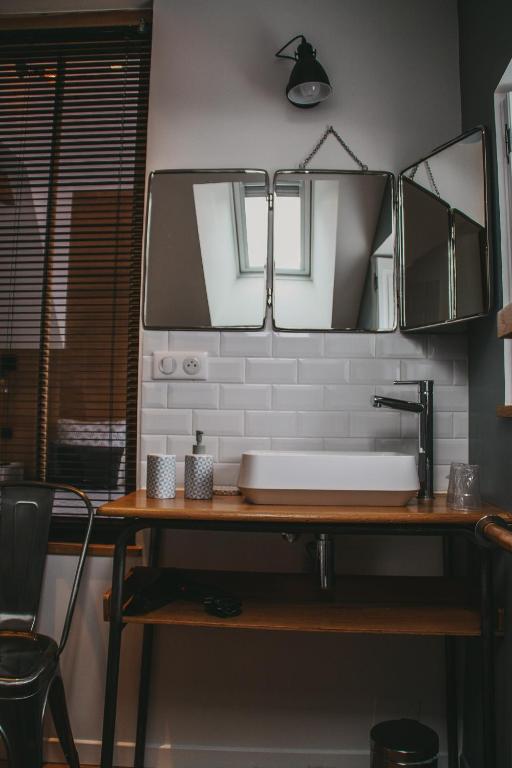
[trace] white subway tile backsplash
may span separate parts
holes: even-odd
[[[434,487],[437,492],[446,492],[448,488],[450,465],[434,465]]]
[[[174,383],[166,385],[168,389],[168,400],[167,404],[169,408],[201,408],[214,409],[219,407],[219,385],[194,381],[186,382]]]
[[[404,380],[413,380],[434,379],[434,386],[439,385],[447,385],[454,384],[453,361],[415,360],[402,360],[401,365],[401,376],[398,377]]]
[[[239,466],[239,462],[234,463],[218,463],[214,465],[214,485],[236,486],[238,482]]]
[[[142,381],[152,381],[152,377],[153,359],[151,355],[144,355],[142,359],[141,371],[141,375]],[[142,402],[144,408],[144,399]]]
[[[188,410],[152,409],[143,409],[141,423],[141,429],[142,435],[151,434],[191,434],[192,428],[192,411]]]
[[[453,430],[453,414],[445,412],[436,412],[434,409],[434,438],[450,438],[454,437]],[[405,438],[409,438],[418,437],[419,431],[419,415],[412,413],[401,413],[401,435]]]
[[[293,359],[276,359],[254,358],[248,358],[246,361],[246,379],[248,383],[293,383],[297,381],[297,360]]]
[[[362,410],[371,408],[371,403],[375,388],[369,385],[328,385],[325,387],[324,400],[324,406],[326,410]]]
[[[299,412],[297,415],[297,434],[301,437],[338,437],[349,436],[349,412],[325,412]]]
[[[373,360],[351,360],[350,365],[349,382],[355,384],[392,384],[392,382],[400,377],[400,360],[375,359]]]
[[[468,438],[468,412],[461,412],[459,413],[453,413],[453,437],[458,438]]]
[[[211,382],[228,383],[226,382],[241,383],[244,381],[245,373],[245,360],[240,358],[209,358],[208,365],[208,380]]]
[[[354,334],[344,333],[327,333],[325,336],[325,357],[349,358],[360,357],[375,357],[375,335],[358,333]]]
[[[257,411],[247,411],[245,417],[245,432],[247,436],[264,437],[294,437],[297,433],[297,413],[284,411],[271,411],[267,412]]]
[[[455,385],[464,386],[468,384],[468,365],[467,360],[455,360],[453,364],[454,366],[454,375],[453,382]]]
[[[167,408],[167,383],[150,383],[144,382],[142,385],[142,397],[146,408]]]
[[[176,455],[178,461],[184,461],[185,455],[192,453],[192,449],[195,442],[195,436],[185,436],[171,435],[167,437],[166,448],[167,453]],[[205,435],[202,441],[206,448],[206,453],[212,455],[217,461],[219,452],[219,438]]]
[[[323,388],[321,386],[305,385],[274,385],[272,388],[272,405],[273,409],[278,411],[285,410],[321,410],[323,406],[324,398]]]
[[[231,437],[221,437],[219,440],[219,460],[226,463],[233,462],[239,462],[241,458],[241,454],[246,451],[255,450],[270,450],[271,446],[271,440],[267,437],[245,437],[241,438]]]
[[[166,331],[162,331],[144,330],[142,333],[142,351],[143,355],[150,355],[154,352],[159,351],[165,351],[169,349],[169,333]]]
[[[140,443],[140,458],[145,461],[148,454],[163,454],[167,453],[166,441],[166,437],[162,435],[142,435]]]
[[[220,346],[222,356],[237,356],[246,357],[250,356],[261,357],[271,356],[272,352],[272,335],[270,331],[261,331],[257,332],[222,332]]]
[[[418,440],[399,438],[377,438],[375,441],[375,449],[378,451],[404,453],[410,455],[417,456],[418,452]]]
[[[145,481],[145,458],[148,453],[175,453],[178,458],[178,483],[183,483],[183,459],[194,443],[193,430],[203,429],[208,452],[215,456],[215,484],[236,484],[241,453],[246,450],[390,450],[417,455],[418,417],[413,414],[371,407],[374,394],[411,400],[417,400],[418,392],[415,386],[394,387],[394,379],[434,379],[435,488],[445,490],[449,464],[452,460],[467,460],[467,416],[468,406],[466,336],[408,336],[400,334],[274,333],[268,328],[261,332],[183,332],[147,331],[143,333],[143,355],[141,359],[141,399],[140,482]],[[203,350],[209,353],[209,381],[155,382],[151,378],[152,352],[164,349]]]
[[[169,350],[194,351],[203,351],[207,352],[212,356],[218,356],[220,353],[220,333],[217,331],[171,331],[169,334]]]
[[[370,438],[341,437],[343,438],[324,438],[324,450],[329,451],[371,451],[375,450],[375,439]]]
[[[467,387],[459,386],[440,386],[434,388],[434,411],[468,412],[468,391]]]
[[[322,357],[324,348],[324,335],[321,333],[275,333],[273,340],[273,356],[283,358],[318,357]]]
[[[441,438],[459,437],[454,432],[454,414],[442,412],[436,412],[434,409],[434,437]]]
[[[291,438],[272,438],[271,445],[272,450],[287,451],[319,451],[323,450],[324,444],[323,438],[300,438],[295,437]]]
[[[434,439],[434,464],[446,464],[448,465],[452,462],[467,462],[468,458],[468,447],[467,440],[463,439]]]
[[[193,427],[194,431],[201,430],[209,435],[218,436],[230,435],[235,436],[243,436],[244,432],[244,415],[243,411],[197,410],[193,412]]]
[[[254,410],[258,409],[269,410],[271,407],[271,385],[231,384],[222,384],[220,387],[220,409],[246,409]]]
[[[382,333],[377,336],[376,345],[376,357],[395,358],[421,358],[425,357],[427,345],[427,341],[425,337],[406,335],[397,332],[391,333]]]
[[[350,435],[353,437],[400,437],[400,414],[396,412],[387,412],[375,409],[376,410],[365,412],[350,412]]]
[[[299,366],[298,373],[298,381],[303,384],[342,383],[348,380],[349,360],[320,359],[300,359],[298,362]]]
[[[428,353],[428,357],[433,359],[456,360],[466,360],[468,352],[468,340],[465,334],[460,333],[458,334],[443,334],[433,335],[429,337]]]

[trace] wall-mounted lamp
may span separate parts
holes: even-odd
[[[298,35],[293,38],[276,53],[276,57],[290,59],[295,62],[286,90],[287,97],[293,105],[302,108],[309,108],[315,106],[329,97],[333,90],[326,72],[316,58],[316,51],[307,41],[303,35]],[[283,54],[284,50],[295,41],[301,39],[294,56]]]

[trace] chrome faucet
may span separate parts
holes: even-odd
[[[415,402],[408,401],[377,395],[373,397],[372,406],[378,408],[385,407],[398,410],[418,413],[420,417],[419,422],[419,449],[418,472],[420,483],[420,488],[417,495],[419,499],[434,499],[433,485],[433,380],[415,380],[413,381],[395,381],[394,385],[417,385],[419,389],[419,400]]]

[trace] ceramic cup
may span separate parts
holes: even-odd
[[[165,454],[149,454],[147,457],[147,475],[146,494],[148,498],[167,499],[176,497],[176,456]]]

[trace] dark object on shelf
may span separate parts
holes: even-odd
[[[438,764],[439,740],[437,733],[427,726],[411,719],[401,719],[379,723],[373,727],[370,734],[371,742],[371,768],[394,768],[400,766],[418,766],[436,768]]]
[[[208,614],[223,618],[238,616],[242,612],[241,601],[236,597],[213,585],[206,585],[198,583],[188,577],[185,571],[172,568],[154,569],[150,577],[143,586],[138,589],[125,606],[124,613],[128,615],[135,615],[144,614],[162,607],[175,600],[185,600],[201,603]],[[135,568],[133,574],[133,579],[137,579],[137,571],[142,570]],[[125,583],[129,589],[130,576]]]
[[[0,546],[0,731],[4,737],[10,766],[18,768],[37,768],[42,765],[43,733],[43,717],[48,701],[56,730],[68,764],[72,768],[79,768],[79,761],[69,721],[63,684],[59,666],[59,658],[67,641],[90,536],[94,514],[93,508],[87,496],[76,488],[37,482],[16,481],[0,484],[0,513],[1,517]],[[75,575],[59,644],[53,638],[34,632],[36,622],[47,551],[50,520],[56,492],[74,494],[87,507],[88,523]]]
[[[63,444],[55,442],[50,445],[50,456],[48,476],[50,481],[68,483],[91,490],[95,489],[114,490],[118,488],[118,478],[120,465],[125,447]]]

